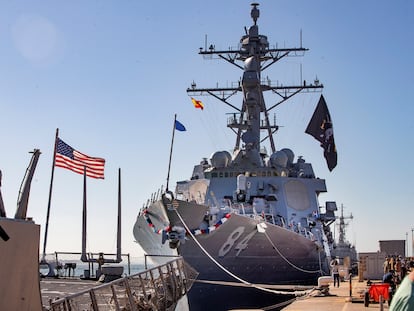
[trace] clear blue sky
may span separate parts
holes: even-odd
[[[200,87],[228,85],[239,80],[242,71],[222,61],[207,61],[197,54],[198,48],[204,46],[205,37],[219,49],[237,46],[245,26],[251,26],[250,1],[233,0],[229,1],[4,1],[0,1],[0,168],[3,173],[2,192],[8,216],[14,216],[19,187],[30,158],[29,151],[39,147],[42,153],[32,184],[28,214],[41,226],[41,251],[42,247],[51,172],[55,130],[59,128],[61,138],[74,148],[89,155],[106,158],[105,180],[88,179],[88,251],[116,252],[117,169],[122,168],[123,252],[139,257],[142,253],[131,233],[139,208],[166,180],[172,125],[174,113],[188,130],[176,133],[170,187],[178,180],[189,178],[194,164],[218,150],[233,149],[234,135],[226,127],[225,113],[232,112],[213,98],[203,96],[205,111],[195,110],[185,90],[194,79]],[[354,218],[349,227],[348,236],[360,252],[376,251],[380,240],[411,238],[414,181],[414,167],[409,162],[414,152],[412,83],[414,68],[412,55],[414,23],[412,17],[413,1],[282,1],[260,1],[259,28],[273,46],[299,46],[301,29],[304,47],[311,49],[303,58],[289,58],[283,66],[274,65],[265,75],[284,84],[300,82],[300,69],[302,65],[302,78],[311,81],[316,77],[325,85],[323,92],[332,116],[339,163],[331,174],[328,170],[318,142],[303,132],[320,95],[299,96],[275,113],[281,128],[277,137],[277,148],[288,147],[312,163],[317,176],[326,179],[329,192],[321,197],[321,204],[330,199],[344,205],[345,215],[353,214]],[[56,167],[54,181],[47,251],[80,251],[83,177],[68,170]],[[267,105],[276,101],[268,98]]]

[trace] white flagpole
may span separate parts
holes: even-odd
[[[174,137],[176,125],[176,113],[174,116],[174,120],[172,133],[172,137],[170,150],[169,159],[168,171],[167,175],[166,192],[170,191],[169,190],[169,181],[170,171],[172,156],[173,149]]]
[[[55,142],[54,147],[53,158],[51,176],[48,202],[46,220],[44,237],[43,246],[43,252],[41,262],[45,262],[46,260],[45,255],[46,257],[46,250],[47,238],[48,232],[49,220],[51,205],[52,189],[53,185],[54,173],[56,154],[57,145],[59,130],[57,127],[56,131]]]

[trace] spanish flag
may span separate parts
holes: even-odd
[[[204,109],[204,104],[199,100],[197,100],[191,97],[191,100],[195,108],[198,108],[202,110]]]

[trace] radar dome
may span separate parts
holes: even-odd
[[[285,148],[281,149],[281,151],[283,151],[288,157],[288,164],[292,164],[294,160],[294,153],[291,149]]]
[[[288,159],[288,155],[283,151],[277,151],[270,156],[270,163],[272,167],[286,167],[287,165]]]
[[[231,156],[229,152],[225,151],[217,151],[219,152],[215,152],[211,157],[211,160],[210,160],[213,167],[220,168],[226,167],[230,164],[231,160]]]

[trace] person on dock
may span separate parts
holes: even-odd
[[[333,278],[334,280],[334,288],[336,285],[337,282],[337,287],[341,286],[340,285],[339,267],[338,257],[334,257],[336,258],[333,258],[330,264]]]
[[[407,269],[409,266],[409,261],[405,258],[401,258],[401,280],[403,280],[407,273]]]
[[[396,258],[395,266],[395,275],[397,279],[397,283],[399,284],[401,282],[402,278],[402,267],[401,256],[400,256]]]
[[[100,252],[98,256],[97,262],[98,264],[98,272],[100,274],[96,276],[99,277],[102,275],[102,267],[104,264],[105,263],[104,254],[103,252]]]
[[[391,268],[391,259],[388,255],[385,259],[385,260],[383,264],[383,269],[384,275],[390,272]]]
[[[391,301],[389,311],[414,311],[414,269],[411,267],[411,272],[405,277],[400,285],[397,290]]]

